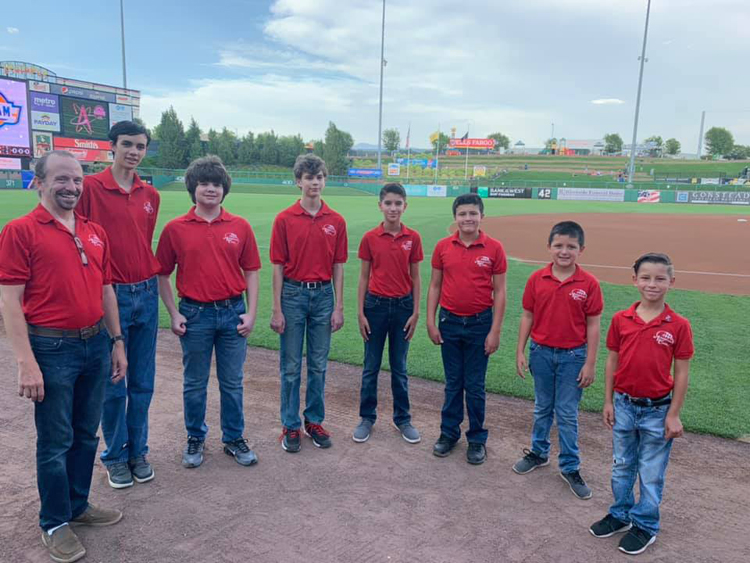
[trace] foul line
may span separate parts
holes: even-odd
[[[750,278],[750,274],[729,273],[717,272],[694,271],[688,270],[675,270],[675,273],[715,276],[737,277],[744,278]],[[593,268],[617,269],[624,270],[632,270],[632,267],[594,264],[579,263],[579,265],[586,267]],[[545,264],[549,263],[549,260],[539,261],[541,260],[529,260],[517,258],[512,258],[520,262],[539,264]]]

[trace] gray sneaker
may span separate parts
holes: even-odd
[[[560,473],[561,477],[567,482],[574,495],[580,499],[585,500],[592,498],[592,492],[580,475],[579,471],[574,471],[569,473]]]
[[[237,463],[243,466],[248,466],[256,464],[258,461],[256,454],[247,446],[247,440],[243,438],[238,439],[224,444],[224,452],[228,455],[233,456]]]
[[[153,468],[144,455],[129,460],[129,465],[132,475],[136,482],[141,483],[145,483],[152,480],[155,475]]]
[[[115,489],[120,489],[130,487],[134,485],[133,477],[129,466],[127,462],[123,462],[110,465],[106,467],[108,476],[108,481],[110,486]]]
[[[421,442],[421,437],[417,429],[409,422],[398,425],[395,425],[400,432],[404,440],[408,442],[413,444]]]
[[[182,465],[187,468],[195,468],[200,466],[203,461],[204,441],[199,438],[191,436],[192,437],[188,437],[187,443],[183,451]]]
[[[370,438],[372,426],[375,424],[371,419],[362,418],[359,424],[355,429],[353,433],[353,440],[358,443],[362,443],[367,441]]]
[[[538,467],[541,467],[549,465],[549,458],[543,458],[534,452],[527,449],[523,449],[525,456],[515,463],[512,469],[518,474],[526,474],[532,471]]]

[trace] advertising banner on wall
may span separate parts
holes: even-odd
[[[476,177],[485,177],[486,175],[487,170],[486,166],[482,165],[474,165],[473,170],[473,176]]]
[[[32,130],[60,132],[60,116],[59,99],[56,95],[34,92],[30,92],[29,97],[31,112],[31,126]]]
[[[638,190],[637,201],[639,203],[659,203],[661,198],[660,191],[648,190]]]
[[[457,138],[449,140],[449,147],[454,148],[463,148],[486,149],[493,149],[495,145],[495,140],[491,139],[469,138],[465,139]]]
[[[34,131],[32,134],[34,154],[34,158],[39,158],[53,149],[53,138],[51,133]]]
[[[132,112],[132,106],[125,105],[119,104],[115,104],[109,103],[109,116],[110,128],[118,122],[121,121],[131,121],[133,117]]]
[[[88,100],[112,103],[116,103],[116,95],[111,93],[57,84],[51,84],[50,89],[51,93],[70,97],[74,97]]]
[[[77,160],[85,162],[113,162],[113,156],[109,141],[61,137],[54,137],[54,148],[66,150],[70,152],[75,156]]]
[[[27,90],[25,82],[7,79],[0,79],[0,156],[21,157],[31,157],[31,144],[27,102]]]
[[[387,172],[388,176],[400,176],[400,164],[396,163],[391,163],[388,165]]]
[[[348,176],[353,177],[371,177],[378,178],[382,177],[382,169],[360,168],[349,168],[348,171]]]
[[[447,186],[443,185],[427,185],[427,197],[446,197],[447,193]]]
[[[18,158],[0,157],[0,170],[21,170],[22,166],[21,164],[21,160]]]
[[[586,188],[571,188],[563,187],[558,189],[557,194],[557,200],[597,201],[623,202],[625,194],[624,189]]]
[[[61,97],[61,108],[62,132],[67,137],[93,139],[107,139],[109,129],[108,104],[73,98]]]
[[[741,192],[719,191],[693,191],[689,192],[678,192],[677,202],[685,203],[685,197],[680,198],[680,195],[687,194],[687,203],[700,204],[717,204],[740,205],[750,205],[750,191]]]
[[[532,196],[532,188],[517,188],[495,187],[489,187],[488,197],[493,198],[530,199]]]
[[[45,82],[33,81],[28,82],[30,92],[31,91],[45,93],[50,93],[50,84]]]

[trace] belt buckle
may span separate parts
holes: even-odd
[[[80,335],[81,339],[86,340],[94,336],[95,336],[97,327],[96,326],[92,326],[90,327],[85,327],[81,329],[80,330]]]
[[[306,289],[310,290],[311,289],[317,289],[318,285],[319,282],[303,282],[305,285]]]

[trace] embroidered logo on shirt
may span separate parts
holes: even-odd
[[[475,261],[476,265],[482,268],[487,268],[492,266],[492,261],[490,257],[486,256],[480,256],[475,259]]]
[[[88,241],[93,245],[97,247],[103,247],[103,242],[99,238],[98,236],[94,234],[90,234],[88,238]]]
[[[234,233],[229,232],[231,233],[226,233],[223,238],[224,241],[231,245],[232,244],[239,244],[240,241],[238,236]]]
[[[326,224],[322,226],[322,228],[323,232],[327,235],[331,236],[335,236],[336,235],[336,231],[335,227],[331,224]]]
[[[653,337],[657,344],[664,346],[674,345],[675,342],[674,337],[671,332],[665,331],[658,331]]]
[[[151,203],[147,201],[148,202],[145,202],[143,207],[145,212],[150,215],[154,214],[155,211]]]
[[[570,296],[573,300],[578,301],[585,301],[587,298],[587,293],[582,289],[575,289],[570,292]]]
[[[409,240],[406,240],[402,245],[402,249],[405,251],[411,251],[413,245],[413,241]]]

